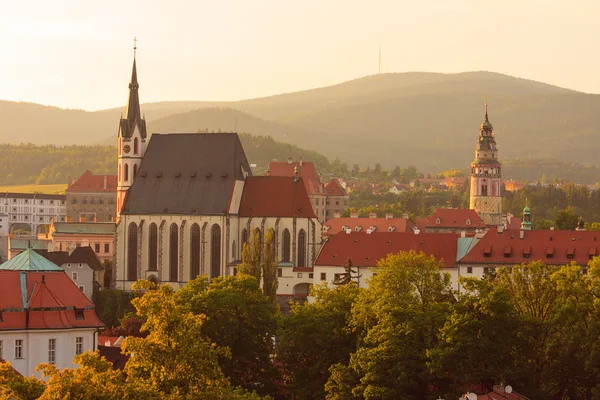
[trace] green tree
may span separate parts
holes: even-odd
[[[351,353],[355,351],[357,337],[355,331],[350,328],[351,309],[358,295],[359,290],[354,282],[331,289],[325,283],[311,287],[311,294],[315,299],[313,303],[294,303],[291,307],[290,315],[282,318],[278,335],[277,354],[276,360],[283,365],[288,399],[324,399],[324,386],[329,377],[329,368],[338,363],[347,364]]]
[[[360,334],[360,341],[356,352],[351,355],[349,365],[350,371],[345,371],[344,377],[356,376],[358,384],[351,388],[339,386],[343,381],[351,382],[352,378],[328,383],[327,388],[335,388],[346,393],[351,390],[354,397],[368,399],[425,399],[429,394],[430,386],[435,385],[426,366],[428,359],[427,350],[435,347],[437,343],[437,333],[444,323],[449,312],[452,296],[449,275],[440,271],[441,265],[432,257],[413,251],[390,256],[378,263],[378,273],[370,279],[369,288],[361,292],[352,310],[352,325]],[[328,392],[328,398],[336,398],[334,392]],[[335,371],[340,372],[340,368],[336,366]]]
[[[263,289],[264,294],[270,299],[273,304],[275,304],[278,285],[278,279],[277,275],[278,271],[278,263],[275,254],[274,232],[273,229],[269,229],[266,234],[265,237],[262,254],[262,261]]]
[[[219,355],[219,364],[222,371],[230,380],[233,385],[263,393],[272,393],[277,375],[270,358],[274,349],[273,339],[277,328],[277,308],[263,293],[256,278],[242,274],[235,277],[222,277],[214,278],[209,285],[206,277],[198,277],[176,292],[175,296],[177,304],[190,309],[193,314],[207,317],[201,328],[203,334],[213,343],[222,348],[227,348],[230,353]]]
[[[256,278],[260,282],[262,277],[261,254],[261,238],[260,231],[255,230],[250,237],[247,243],[243,243],[242,256],[242,262],[238,268],[238,272],[252,276]]]
[[[564,230],[573,230],[576,228],[579,218],[579,216],[575,214],[569,205],[566,209],[560,210],[557,216],[555,221],[557,229]]]

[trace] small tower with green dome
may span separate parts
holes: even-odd
[[[523,210],[522,217],[523,217],[521,225],[521,230],[532,230],[531,213],[531,211],[526,202],[526,205]]]

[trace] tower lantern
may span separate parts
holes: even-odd
[[[477,141],[474,160],[471,164],[470,193],[470,208],[476,210],[487,225],[493,225],[497,226],[502,224],[502,215],[501,192],[502,181],[501,174],[501,164],[498,160],[498,152],[493,127],[489,120],[488,115],[487,102],[485,105],[485,115],[484,122],[480,125],[478,141]]]

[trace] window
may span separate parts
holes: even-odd
[[[315,205],[317,205],[318,207],[319,203],[319,199],[317,199],[319,198],[315,199]]]
[[[302,273],[297,273],[297,278],[302,278]]]
[[[110,244],[106,243],[105,245],[104,243],[104,251],[105,253],[109,253],[110,251]]]
[[[100,253],[100,244],[94,244],[94,249],[95,253]]]
[[[83,353],[83,337],[76,337],[76,345],[75,354],[78,355]]]
[[[337,200],[336,200],[336,205],[340,206],[339,205],[339,201]]]
[[[2,310],[0,310],[0,322],[3,322]]]
[[[129,179],[128,180],[129,171],[128,164],[125,164],[124,167],[124,181],[128,181]]]
[[[306,267],[306,235],[305,230],[301,229],[298,235],[298,267]]]
[[[134,180],[136,176],[138,171],[138,167],[137,162],[135,165],[134,163],[133,174],[133,175]]]
[[[473,272],[473,267],[469,266],[468,268],[467,266],[467,273],[470,274]]]
[[[139,145],[137,136],[134,140],[134,155],[137,155],[138,153]],[[135,174],[134,175],[135,177]]]
[[[15,340],[15,359],[22,359],[23,357],[23,340],[19,339],[17,340]]]
[[[320,274],[320,280],[322,281],[326,281],[327,279],[326,274],[327,276],[327,274],[323,272],[321,273]]]
[[[287,262],[291,261],[290,260],[290,233],[288,229],[284,229],[282,236],[282,261]]]
[[[233,240],[232,245],[232,259],[235,260],[237,252],[236,242],[237,241]]]
[[[53,199],[52,201],[51,199],[50,204],[53,205],[54,203]]]
[[[309,279],[313,279],[314,278],[314,274],[313,273],[309,273]]]
[[[48,363],[53,364],[57,363],[56,362],[56,339],[49,339],[48,346]]]
[[[127,258],[127,281],[136,281],[137,279],[138,240],[138,231],[136,223],[131,222],[128,229]]]
[[[78,279],[78,272],[72,272],[72,279],[73,281],[77,281]]]
[[[83,285],[79,285],[78,287],[81,292],[84,292],[85,291],[85,287]]]
[[[172,223],[170,227],[169,252],[169,281],[174,282],[178,282],[178,254],[179,256],[178,247],[178,227],[176,223]]]
[[[81,320],[85,319],[84,308],[75,308],[75,314],[76,320]]]
[[[247,244],[248,240],[248,233],[246,229],[243,229],[242,232],[242,250],[244,244]]]
[[[200,229],[199,224],[195,223],[191,226],[190,241],[190,279],[195,279],[200,273]]]
[[[43,221],[43,217],[40,217],[39,220],[41,223]]]
[[[18,201],[15,199],[13,199],[13,203],[16,203]]]
[[[157,230],[157,226],[155,223],[151,223],[149,229],[149,256],[148,254],[149,265],[148,267],[150,271],[157,271],[157,261],[158,249]]]
[[[283,270],[282,268],[278,268],[277,275],[278,277],[282,277],[283,273],[282,275]]]
[[[211,278],[220,276],[220,267],[221,259],[220,261],[221,249],[221,230],[220,225],[214,224],[211,229]]]

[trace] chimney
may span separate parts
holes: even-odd
[[[377,214],[374,212],[370,212],[369,214],[369,218],[377,218]]]
[[[497,228],[497,232],[500,234],[502,234],[504,232],[505,226],[503,225],[499,225]]]
[[[420,234],[420,230],[418,229],[416,229],[412,232],[416,235]]]
[[[524,230],[520,230],[520,239],[522,240],[524,239],[524,235],[525,231]]]
[[[550,230],[554,230],[554,226],[550,226]]]
[[[107,186],[107,176],[105,175],[104,174],[103,190],[105,190],[106,192]]]
[[[357,211],[353,211],[350,213],[350,217],[353,218],[357,218],[359,217],[359,213]]]
[[[299,164],[301,167],[303,164],[303,162],[302,157],[300,157]]]
[[[289,157],[288,160],[288,164],[292,164],[292,157]]]
[[[462,230],[460,234],[461,234],[461,238],[465,238],[466,236],[466,231]]]
[[[402,218],[407,219],[409,219],[409,213],[407,212],[403,212],[402,217]]]
[[[505,394],[505,387],[501,385],[493,385],[493,392],[499,394]]]
[[[393,213],[389,212],[388,212],[386,213],[385,214],[385,219],[388,220],[393,218]]]
[[[335,211],[333,215],[333,218],[341,218],[341,215],[339,211]]]

